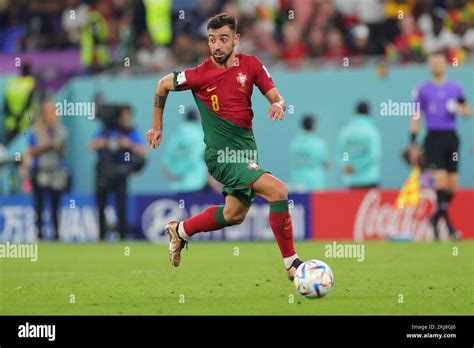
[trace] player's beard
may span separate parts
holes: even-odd
[[[213,53],[213,57],[214,59],[218,64],[225,65],[232,54],[233,52],[233,48],[229,54],[224,54],[221,58],[217,58]]]

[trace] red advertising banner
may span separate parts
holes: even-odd
[[[432,227],[428,219],[436,209],[436,193],[430,189],[422,189],[420,201],[417,205],[399,208],[395,203],[399,190],[388,190],[372,189],[370,190],[354,190],[313,193],[311,197],[312,225],[312,239],[323,240],[353,240],[357,241],[370,240],[405,240],[425,241],[433,239]],[[449,208],[449,213],[453,224],[463,234],[463,238],[474,239],[474,189],[465,189],[457,192],[452,201]],[[440,239],[448,239],[447,228],[443,220],[439,222]]]

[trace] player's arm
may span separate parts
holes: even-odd
[[[95,151],[100,150],[106,147],[107,145],[107,139],[103,136],[101,136],[94,139],[90,142],[89,147],[90,149]]]
[[[420,120],[421,116],[419,112],[416,113],[415,112],[411,120],[410,129],[410,145],[416,144],[416,139],[419,132],[420,126]]]
[[[409,162],[413,165],[414,165],[419,162],[418,161],[420,155],[420,151],[417,142],[417,136],[419,132],[420,126],[420,122],[421,114],[418,112],[413,115],[413,116],[411,120],[410,129],[409,142],[410,144],[408,150],[408,154]]]
[[[273,120],[278,119],[283,120],[284,116],[284,113],[286,109],[286,103],[284,98],[279,94],[279,93],[275,86],[274,88],[270,89],[265,95],[265,96],[271,105],[268,111],[269,118]]]
[[[465,97],[465,94],[463,89],[461,85],[458,85],[458,92],[456,100],[455,108],[453,111],[458,115],[466,119],[470,117],[471,115],[471,111],[470,106]]]
[[[152,123],[152,127],[147,133],[147,140],[151,148],[156,148],[160,145],[161,141],[163,125],[162,118],[163,120],[163,112],[169,91],[174,91],[174,75],[175,74],[171,73],[160,79],[156,87],[155,92],[153,108]]]
[[[409,135],[409,148],[414,149],[417,144],[417,138],[420,128],[422,112],[424,112],[425,108],[425,103],[426,105],[424,94],[425,89],[423,85],[415,87],[412,91],[413,102],[418,106],[412,116],[410,125],[409,130],[410,134]]]
[[[469,118],[471,115],[471,111],[470,106],[464,99],[460,101],[458,101],[457,108],[457,113],[463,117],[465,118]]]

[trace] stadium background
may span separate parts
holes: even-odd
[[[408,223],[403,225],[403,216],[387,211],[410,170],[402,161],[400,153],[407,145],[409,118],[401,116],[380,116],[380,104],[387,101],[411,102],[413,87],[430,77],[424,58],[434,47],[447,49],[459,65],[450,69],[447,75],[463,84],[468,101],[474,100],[472,41],[473,5],[466,1],[327,1],[323,0],[279,1],[159,1],[169,35],[153,38],[158,65],[148,65],[137,58],[152,24],[146,21],[147,1],[84,1],[80,5],[85,12],[95,9],[103,13],[110,29],[106,44],[112,64],[92,69],[81,62],[81,41],[72,37],[60,19],[71,12],[61,1],[5,1],[0,2],[2,49],[0,56],[0,95],[3,95],[7,80],[16,73],[15,59],[19,57],[30,63],[44,93],[55,93],[55,101],[90,102],[98,92],[109,102],[129,103],[135,108],[134,122],[143,134],[149,128],[154,85],[167,72],[196,64],[208,55],[201,29],[208,15],[223,10],[237,15],[240,19],[243,51],[256,54],[264,61],[283,96],[294,108],[283,123],[270,123],[266,117],[267,101],[256,92],[253,97],[255,132],[260,154],[260,164],[285,181],[289,179],[289,143],[296,134],[303,114],[310,112],[318,116],[318,132],[329,144],[331,167],[327,173],[328,189],[321,193],[289,194],[295,205],[293,211],[297,238],[347,239],[398,238],[430,239],[429,225],[425,223],[428,211],[419,216],[413,208],[407,208]],[[364,222],[362,237],[356,232],[357,217],[368,192],[356,193],[342,187],[335,151],[336,140],[340,130],[352,117],[355,103],[361,99],[368,100],[372,107],[374,120],[382,135],[383,145],[381,188],[380,192],[385,216],[392,216],[393,221]],[[161,154],[160,150],[148,152],[148,163],[144,170],[130,181],[129,220],[137,236],[157,240],[165,239],[161,226],[174,215],[183,216],[222,199],[218,194],[174,195],[160,168]],[[63,199],[61,236],[65,240],[95,240],[97,236],[93,195],[95,154],[86,147],[101,123],[83,116],[65,116],[60,119],[70,132],[66,159],[74,175],[73,193]],[[12,180],[11,168],[5,168],[2,177],[2,206],[0,212],[0,235],[2,240],[32,240],[35,236],[30,195],[22,190],[21,179]],[[461,140],[460,192],[453,204],[453,220],[469,239],[474,237],[474,222],[469,213],[473,202],[474,173],[473,118],[458,121]],[[258,201],[247,222],[213,234],[204,234],[199,238],[224,239],[273,239],[266,221],[265,205]],[[182,105],[187,110],[194,107],[190,92],[170,94],[165,113],[163,147],[183,118],[179,111]],[[408,48],[402,45],[401,21],[397,16],[408,17],[412,14],[417,20],[418,28]],[[446,39],[434,43],[425,23],[432,14],[434,18],[442,17]],[[6,148],[8,158],[26,151],[26,137],[20,133]],[[358,50],[353,44],[359,32],[367,36],[367,47]],[[470,29],[462,35],[457,32],[459,22],[466,23]],[[76,210],[68,209],[71,198],[76,202]],[[185,209],[179,208],[181,198],[187,202]],[[433,202],[432,193],[426,192],[427,201]]]

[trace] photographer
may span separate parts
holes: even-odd
[[[54,102],[46,101],[42,105],[41,115],[37,119],[28,135],[28,143],[29,147],[28,154],[32,159],[31,168],[31,180],[33,189],[34,203],[36,214],[36,224],[39,239],[43,239],[43,212],[45,200],[48,196],[51,202],[51,215],[54,228],[54,239],[57,240],[59,231],[59,211],[61,194],[70,188],[70,173],[64,164],[63,157],[67,136],[67,131],[59,122],[55,110]]]
[[[109,193],[115,193],[116,205],[118,219],[118,230],[121,239],[124,239],[128,229],[127,220],[127,179],[129,175],[142,169],[145,162],[144,156],[146,152],[146,148],[138,130],[132,126],[131,122],[132,118],[132,110],[130,106],[107,106],[99,109],[99,117],[101,117],[104,123],[104,127],[99,130],[90,145],[90,148],[98,153],[98,160],[96,168],[96,200],[99,216],[100,239],[104,241],[107,230],[105,214],[105,210]],[[106,118],[103,114],[108,114]]]

